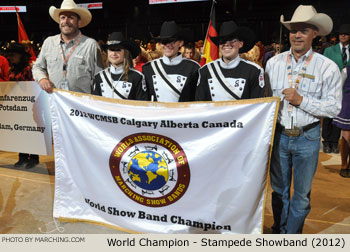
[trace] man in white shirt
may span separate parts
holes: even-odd
[[[266,71],[273,95],[281,98],[270,169],[271,185],[273,190],[272,197],[272,204],[274,219],[273,231],[277,233],[301,233],[305,219],[310,211],[310,199],[312,180],[317,168],[320,144],[320,117],[334,117],[339,113],[341,105],[341,77],[339,69],[334,62],[312,50],[312,42],[318,35],[323,36],[329,34],[332,29],[333,23],[330,17],[322,13],[317,13],[314,7],[300,5],[295,11],[291,21],[280,21],[290,31],[289,38],[291,45],[290,50],[273,57],[267,62]],[[294,193],[291,201],[290,198],[292,175],[293,177]]]

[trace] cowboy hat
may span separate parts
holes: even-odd
[[[89,10],[85,8],[79,7],[77,6],[73,0],[63,0],[62,5],[61,3],[61,8],[59,9],[53,6],[50,7],[49,12],[50,15],[55,22],[59,23],[59,17],[60,13],[65,12],[72,12],[76,14],[80,17],[81,22],[79,26],[79,28],[81,28],[87,26],[90,22],[92,18],[92,16]]]
[[[155,39],[159,41],[163,40],[176,39],[180,40],[184,40],[184,34],[181,28],[177,25],[175,21],[164,21],[161,27],[160,34],[158,37],[153,37],[153,39]]]
[[[209,36],[213,43],[217,45],[217,46],[221,43],[219,42],[224,42],[233,39],[237,39],[243,42],[243,47],[239,49],[239,53],[243,53],[248,51],[254,46],[255,42],[255,37],[254,33],[250,28],[246,27],[240,27],[233,21],[228,21],[221,24],[219,35],[215,37]]]
[[[291,30],[291,25],[297,23],[304,23],[311,24],[317,27],[319,34],[317,35],[324,36],[328,35],[331,31],[333,27],[333,22],[331,18],[327,15],[323,13],[317,13],[316,9],[313,6],[309,5],[299,5],[295,11],[290,21],[284,21],[284,17],[281,16],[281,23],[289,30]]]
[[[140,54],[141,50],[139,45],[134,41],[125,39],[122,32],[112,32],[109,36],[107,42],[107,49],[112,48],[119,48],[126,49],[131,52],[132,58],[135,58]]]
[[[339,27],[338,32],[340,34],[350,34],[350,24],[343,24]]]

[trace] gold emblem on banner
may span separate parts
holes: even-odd
[[[110,169],[115,182],[123,193],[132,200],[140,204],[151,207],[160,207],[170,205],[180,199],[185,193],[188,188],[190,181],[190,171],[185,152],[178,143],[168,137],[160,135],[148,133],[140,133],[128,136],[121,140],[112,151],[110,159]]]

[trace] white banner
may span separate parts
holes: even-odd
[[[50,100],[56,164],[54,217],[69,220],[78,220],[102,223],[134,232],[159,233],[261,233],[263,226],[263,214],[268,162],[276,117],[278,98],[270,98],[240,101],[209,103],[158,103],[116,100],[63,91],[55,91]]]
[[[3,12],[7,13],[16,12],[17,9],[17,12],[27,12],[26,6],[0,6],[0,13]]]
[[[39,86],[36,82],[28,81],[23,82],[0,82],[0,150],[43,155],[52,155],[51,121],[47,93],[41,90]]]
[[[192,2],[205,1],[209,1],[207,0],[149,0],[149,3],[150,5],[155,4],[160,4],[173,3],[188,2]]]
[[[102,9],[103,7],[103,3],[101,2],[97,2],[93,3],[88,3],[76,4],[80,7],[86,8],[89,9]]]

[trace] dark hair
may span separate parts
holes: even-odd
[[[17,53],[20,55],[20,59],[19,63],[15,64],[11,63],[10,72],[14,72],[16,75],[22,72],[29,64],[29,56],[26,52],[25,54]]]
[[[188,44],[187,42],[184,46],[184,49],[193,49],[191,50],[195,51],[195,47],[194,43],[190,42]]]

